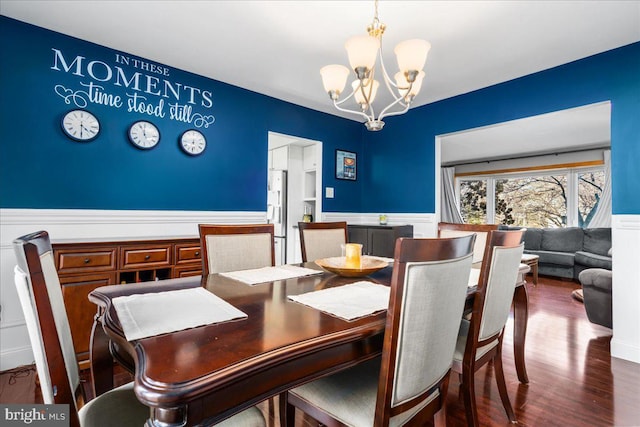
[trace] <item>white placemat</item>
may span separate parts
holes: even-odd
[[[269,267],[220,273],[220,275],[234,279],[250,285],[281,280],[283,280],[324,273],[320,270],[312,269],[290,265],[280,265],[282,266]]]
[[[129,341],[209,324],[218,323],[241,318],[246,318],[247,315],[202,287],[194,288],[155,293],[139,294],[114,298],[112,302],[116,310],[126,338]]]
[[[288,296],[289,299],[346,320],[351,320],[378,312],[388,308],[390,292],[389,287],[365,281],[361,281],[341,286],[320,290],[298,295],[292,295]]]

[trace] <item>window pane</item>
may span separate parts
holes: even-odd
[[[581,227],[587,227],[589,224],[597,209],[605,182],[605,178],[603,169],[598,171],[593,171],[578,174],[578,225]]]
[[[487,193],[487,180],[466,180],[460,182],[460,194],[461,214],[465,223],[474,224],[482,224],[486,223],[487,214],[486,213],[487,205],[486,201]]]
[[[496,180],[496,223],[530,227],[561,227],[566,226],[567,220],[567,175],[550,175],[548,176],[537,176]]]

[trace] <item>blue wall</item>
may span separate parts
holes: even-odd
[[[0,208],[32,208],[259,211],[266,209],[267,131],[271,131],[323,141],[323,186],[335,187],[336,199],[323,199],[324,212],[380,212],[435,213],[434,143],[438,135],[607,100],[612,101],[613,214],[640,214],[640,197],[636,196],[640,180],[640,42],[505,83],[410,110],[406,115],[389,118],[383,132],[368,133],[361,124],[287,103],[171,67],[169,80],[212,92],[212,108],[198,107],[200,112],[215,115],[215,123],[203,130],[209,143],[204,155],[194,158],[182,154],[176,140],[183,131],[195,125],[99,105],[86,107],[99,117],[104,131],[93,143],[75,143],[64,136],[60,128],[60,117],[71,108],[53,89],[59,84],[69,88],[90,80],[52,69],[55,47],[71,60],[77,55],[113,65],[116,54],[134,56],[0,16],[0,38],[5,42],[0,52]],[[151,151],[139,151],[127,141],[126,130],[137,119],[147,119],[157,124],[163,137],[159,145]],[[336,148],[358,152],[358,181],[335,180],[334,157]],[[105,83],[104,88],[125,98],[127,90]],[[141,70],[120,65],[128,75]]]
[[[128,78],[137,72],[161,78],[165,77],[133,67],[133,59],[141,58],[0,16],[0,39],[4,41],[0,54],[0,121],[0,208],[41,208],[254,211],[266,210],[267,148],[268,130],[323,142],[324,185],[335,187],[337,198],[323,200],[324,211],[358,212],[360,208],[360,182],[339,181],[334,178],[333,159],[336,148],[359,152],[362,144],[362,126],[355,122],[318,112],[170,67],[167,80],[211,92],[212,105],[195,96],[195,104],[188,104],[188,93],[181,93],[181,105],[191,105],[194,112],[215,116],[215,122],[207,128],[200,127],[209,142],[205,151],[199,158],[183,154],[178,145],[178,135],[196,124],[169,119],[169,98],[165,99],[163,118],[127,111],[126,95],[136,93],[133,89],[114,85],[115,78],[103,83],[93,80],[85,69],[90,61],[101,61],[114,71],[117,64]],[[102,86],[105,93],[124,98],[125,104],[119,108],[91,103],[85,108],[99,117],[102,129],[97,139],[87,143],[73,142],[62,133],[60,122],[63,114],[77,106],[65,103],[64,90],[87,90],[80,84],[93,82]],[[143,151],[135,148],[128,141],[126,133],[130,124],[139,119],[149,120],[157,125],[161,133],[160,143],[153,150]],[[66,72],[59,59],[55,71],[55,52],[51,49],[59,49],[69,67],[77,55],[85,57],[83,77],[74,75],[75,67]],[[108,71],[104,65],[98,63],[93,70],[96,77],[106,79]],[[117,53],[131,59],[128,66],[116,62]],[[162,97],[138,92],[157,105]]]
[[[362,211],[367,212],[435,212],[434,157],[435,136],[444,134],[603,101],[610,100],[612,105],[611,129],[612,173],[612,201],[614,214],[640,214],[640,198],[637,193],[640,186],[640,42],[507,82],[410,110],[407,114],[389,119],[383,132],[365,134],[363,163],[372,166],[364,176]]]

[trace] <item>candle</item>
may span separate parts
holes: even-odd
[[[362,244],[349,243],[345,245],[345,266],[348,268],[352,268],[361,269],[361,260]]]

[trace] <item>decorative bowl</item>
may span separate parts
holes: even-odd
[[[383,268],[387,267],[388,263],[380,258],[363,256],[361,258],[361,268],[347,267],[345,263],[345,257],[334,257],[319,259],[314,262],[322,268],[328,271],[344,277],[362,277],[373,273]]]

